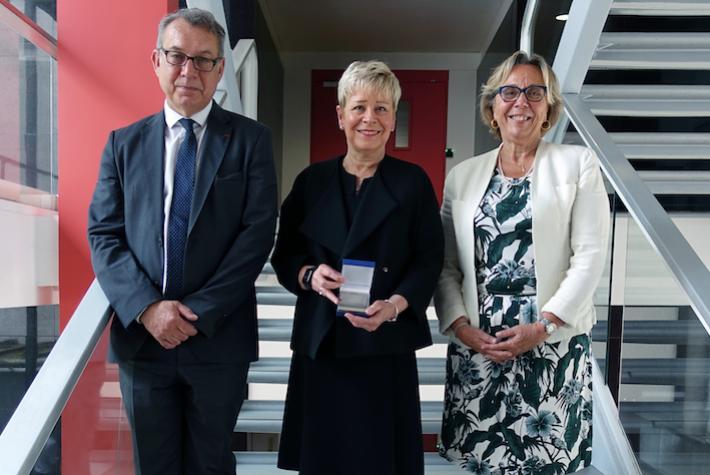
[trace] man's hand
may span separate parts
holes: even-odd
[[[165,300],[156,302],[150,305],[141,316],[141,322],[149,332],[164,349],[173,349],[190,337],[197,334],[197,330],[191,322],[198,320],[198,316],[193,313],[192,310],[178,301],[172,300]]]

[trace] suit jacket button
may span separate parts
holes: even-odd
[[[386,266],[382,268],[383,272],[387,273],[389,271],[388,266],[387,268]]]

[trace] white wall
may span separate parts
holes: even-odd
[[[310,139],[311,71],[315,69],[345,69],[349,63],[355,60],[379,59],[385,61],[393,69],[403,69],[424,70],[429,69],[449,71],[447,133],[447,147],[455,149],[455,156],[447,160],[447,171],[462,160],[473,155],[474,145],[474,123],[476,116],[476,73],[481,55],[477,53],[463,53],[459,54],[445,53],[346,53],[282,53],[281,57],[284,68],[284,105],[282,183],[282,200],[288,193],[297,174],[309,164],[310,154]]]
[[[0,308],[10,308],[58,304],[58,262],[57,258],[58,222],[56,211],[36,207],[0,198],[0,260],[2,267],[0,274]]]

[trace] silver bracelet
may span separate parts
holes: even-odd
[[[386,320],[390,322],[395,322],[397,319],[400,312],[398,307],[394,302],[389,299],[385,299],[384,302],[391,304],[395,309],[395,315],[392,319]]]

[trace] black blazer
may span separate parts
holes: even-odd
[[[443,235],[436,198],[430,182],[423,170],[417,166],[391,157],[385,157],[364,192],[348,233],[339,171],[343,158],[312,164],[297,177],[292,190],[284,202],[281,211],[279,231],[272,263],[281,284],[298,296],[295,312],[291,348],[296,352],[314,357],[324,337],[335,323],[335,352],[339,356],[394,354],[407,353],[431,344],[431,337],[425,313],[434,290],[443,262]],[[344,317],[336,317],[336,306],[313,291],[303,291],[296,280],[302,265],[326,263],[337,270],[341,269],[343,258],[370,260],[376,263],[371,292],[371,301],[389,298],[394,292],[407,298],[410,307],[393,323],[385,323],[372,333],[352,327]]]
[[[273,163],[270,131],[264,126],[247,118],[224,110],[213,103],[200,149],[186,247],[183,296],[180,300],[197,314],[199,319],[195,324],[200,333],[183,343],[198,360],[209,362],[254,361],[257,357],[257,331],[254,281],[259,274],[273,244],[277,206],[275,173]],[[162,300],[163,259],[164,183],[164,145],[165,119],[162,111],[110,134],[101,161],[99,177],[90,207],[88,233],[94,270],[100,284],[116,314],[111,327],[111,356],[115,361],[129,360],[143,353],[159,351],[157,343],[135,319],[151,303]]]

